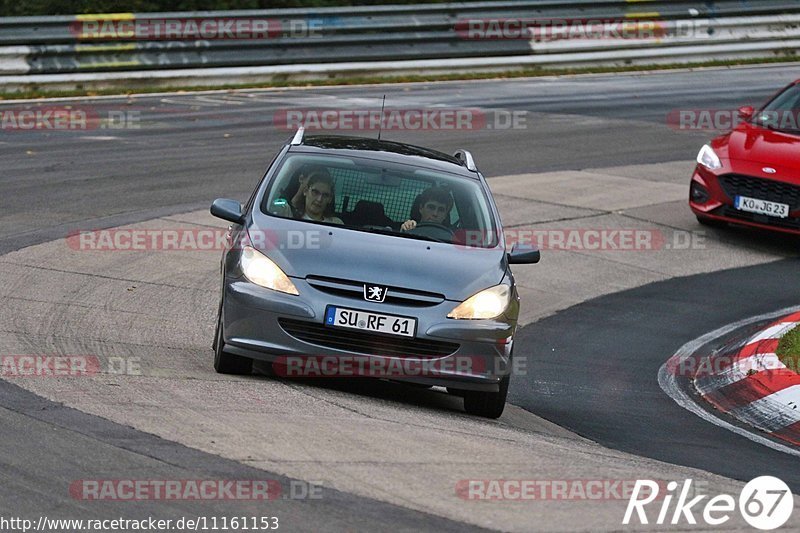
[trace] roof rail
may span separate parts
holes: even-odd
[[[292,145],[302,145],[304,136],[304,127],[300,126],[292,139],[290,143]]]
[[[471,153],[466,150],[460,149],[454,153],[454,157],[455,157],[469,170],[473,172],[477,172],[478,170],[475,164],[474,159]]]

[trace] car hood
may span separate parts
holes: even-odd
[[[493,249],[482,249],[372,233],[257,214],[248,228],[254,245],[277,264],[288,276],[298,278],[317,276],[377,284],[441,294],[448,300],[462,301],[480,290],[500,283],[505,275],[505,251],[500,247]]]
[[[743,161],[771,167],[780,170],[788,171],[795,176],[800,177],[800,136],[778,132],[750,124],[742,123],[733,132],[716,140],[713,146],[719,157],[728,159],[732,161]]]

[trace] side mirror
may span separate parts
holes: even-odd
[[[540,262],[540,251],[536,249],[517,250],[513,249],[508,254],[508,258],[509,264],[534,264]]]
[[[241,204],[235,200],[220,198],[215,200],[214,200],[210,208],[210,213],[214,216],[236,224],[242,224],[243,218]]]
[[[754,106],[743,106],[738,109],[738,117],[745,121],[749,120],[754,115],[755,111]]]

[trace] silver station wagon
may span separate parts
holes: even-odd
[[[449,393],[463,397],[466,412],[495,419],[502,414],[508,390],[520,300],[509,265],[538,262],[538,249],[507,249],[498,212],[488,186],[468,151],[459,151],[453,156],[421,147],[375,139],[335,136],[305,136],[301,129],[280,151],[246,204],[219,198],[211,206],[211,214],[231,222],[228,245],[221,263],[222,287],[214,346],[216,372],[232,374],[250,373],[255,360],[267,362],[273,372],[290,377],[367,377],[446,387]]]

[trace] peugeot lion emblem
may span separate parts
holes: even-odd
[[[777,172],[776,169],[769,167],[766,167],[762,168],[762,171],[768,174],[774,174]]]
[[[364,299],[368,301],[383,302],[386,296],[387,288],[376,285],[364,284]]]

